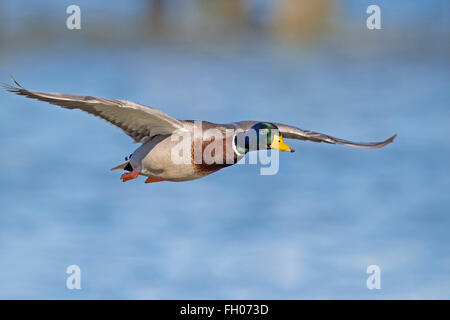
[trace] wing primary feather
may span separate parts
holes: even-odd
[[[68,109],[79,109],[93,115],[101,118],[105,120],[119,128],[132,138],[136,142],[141,142],[156,135],[161,135],[170,134],[177,130],[185,130],[184,126],[182,122],[156,109],[125,100],[119,100],[89,96],[44,92],[31,91],[24,88],[11,76],[12,80],[16,86],[4,84],[0,84],[7,91],[33,99],[47,102]]]
[[[10,73],[10,77],[12,80],[18,87],[23,88],[16,80]]]
[[[371,149],[375,149],[383,147],[393,142],[397,135],[396,134],[389,138],[383,141],[379,142],[355,142],[348,140],[338,138],[317,132],[302,129],[292,126],[280,123],[274,123],[278,128],[283,137],[288,139],[307,140],[315,142],[322,142],[332,144],[338,144],[345,145],[353,147]],[[247,130],[255,124],[262,121],[239,121],[232,124],[238,129]]]

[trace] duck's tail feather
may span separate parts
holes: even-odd
[[[127,167],[131,167],[130,163],[131,162],[127,161],[123,163],[118,165],[118,166],[111,168],[111,170],[127,170]],[[129,171],[133,171],[131,170],[133,169],[129,170]]]

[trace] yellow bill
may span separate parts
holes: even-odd
[[[275,135],[270,146],[271,149],[275,149],[281,151],[286,151],[293,152],[296,150],[292,148],[284,142],[281,136]]]

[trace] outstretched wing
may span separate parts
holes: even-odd
[[[377,142],[355,142],[334,137],[324,134],[307,130],[305,130],[295,127],[279,123],[273,123],[278,127],[281,134],[284,138],[296,139],[301,140],[307,140],[317,142],[323,142],[333,144],[339,144],[351,146],[360,148],[373,149],[380,148],[394,141],[397,135],[396,134],[389,138],[383,141]],[[259,121],[241,121],[234,124],[240,129],[247,130],[256,123]]]
[[[170,134],[177,130],[185,130],[181,122],[156,109],[145,106],[129,101],[103,98],[88,96],[30,91],[23,88],[13,79],[17,86],[2,85],[7,91],[60,106],[67,109],[78,109],[99,117],[111,123],[122,130],[136,142],[144,143],[153,136]]]

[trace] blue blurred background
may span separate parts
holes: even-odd
[[[102,298],[171,299],[260,298],[264,299],[371,298],[450,298],[449,102],[450,96],[450,4],[447,0],[421,1],[242,0],[222,1],[143,0],[123,1],[28,1],[0,0],[0,81],[9,82],[10,73],[27,89],[83,94],[132,100],[158,108],[177,118],[227,122],[251,119],[282,122],[344,138],[359,141],[381,140],[397,132],[399,136],[393,144],[376,151],[290,140],[297,153],[280,155],[280,173],[261,177],[258,165],[234,166],[195,182],[145,184],[142,178],[123,184],[119,179],[120,172],[108,170],[137,148],[119,129],[91,116],[0,92],[0,298],[81,299]],[[66,290],[66,267],[73,264],[81,266],[81,290]],[[81,30],[66,29],[66,8],[73,3],[81,7]],[[381,268],[381,290],[366,289],[366,268],[373,263]],[[382,30],[366,29],[367,7],[372,4],[380,5]]]

